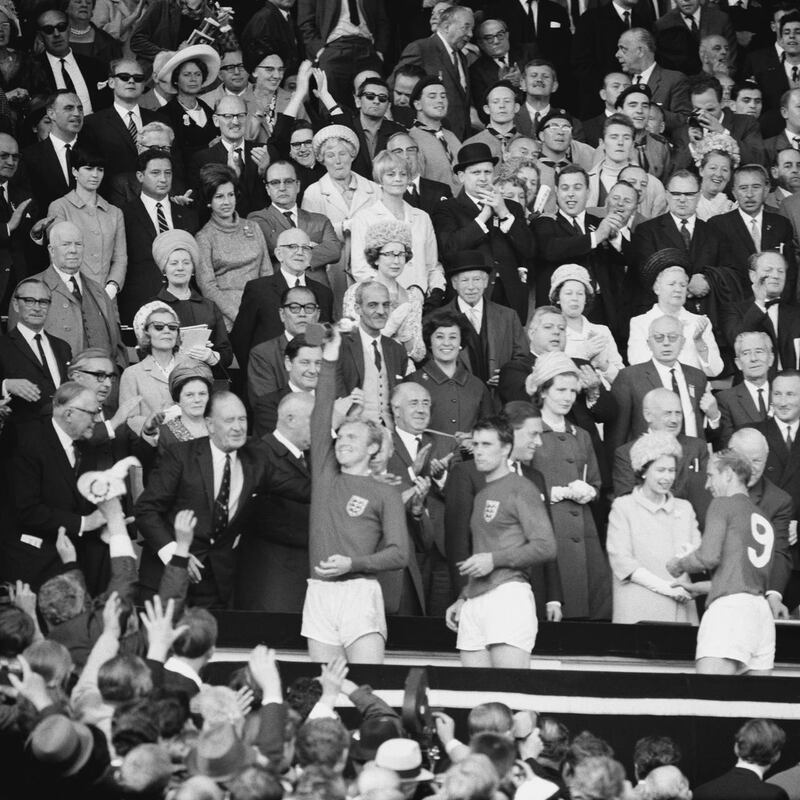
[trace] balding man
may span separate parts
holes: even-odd
[[[786,148],[800,149],[800,89],[794,88],[786,91],[781,97],[781,103],[780,112],[785,124],[784,130],[764,142],[769,164],[775,163],[776,153]]]
[[[278,404],[276,429],[262,438],[263,448],[275,488],[256,500],[256,518],[272,520],[270,525],[254,526],[242,540],[237,571],[235,606],[240,609],[287,613],[301,613],[309,574],[308,535],[311,489],[309,465],[305,454],[310,446],[310,418],[314,403],[313,395],[305,392],[292,392],[284,396]]]
[[[769,453],[769,446],[763,434],[751,427],[744,427],[732,435],[729,444],[730,448],[742,454],[750,461],[752,468],[751,478],[748,484],[748,493],[751,501],[757,505],[767,517],[772,525],[775,536],[774,555],[767,596],[774,618],[789,616],[782,600],[792,573],[792,548],[789,543],[790,522],[793,516],[793,498],[764,475]]]
[[[647,341],[651,354],[651,359],[644,363],[632,365],[620,371],[611,387],[611,392],[617,403],[617,412],[606,433],[606,444],[615,450],[623,444],[637,438],[646,431],[647,425],[642,412],[644,396],[653,388],[664,387],[676,392],[680,398],[683,415],[685,433],[690,436],[702,436],[704,429],[704,415],[706,411],[719,425],[719,413],[713,400],[707,392],[707,379],[701,370],[679,362],[678,357],[683,345],[682,323],[676,317],[664,316],[656,319],[650,324]]]
[[[662,431],[674,436],[682,447],[682,458],[678,461],[672,493],[675,497],[689,500],[698,518],[702,520],[710,498],[705,488],[708,449],[704,438],[685,436],[682,430],[683,414],[680,399],[672,390],[664,388],[654,388],[645,395],[642,402],[642,414],[647,425],[647,432]],[[614,454],[613,472],[614,494],[617,497],[630,493],[637,483],[630,459],[631,441],[619,446]]]
[[[108,197],[113,177],[121,173],[132,173],[136,171],[138,158],[137,139],[144,126],[161,118],[153,111],[139,107],[139,101],[145,89],[146,69],[134,59],[124,58],[110,61],[108,84],[114,95],[113,105],[88,116],[79,137],[80,146],[103,157],[105,168],[101,190],[103,196]]]
[[[711,34],[701,39],[699,47],[699,55],[702,67],[704,72],[711,75],[728,75],[730,69],[729,48],[727,40],[722,36],[718,34]]]
[[[88,347],[98,347],[110,353],[119,367],[124,368],[128,363],[127,352],[121,341],[116,313],[111,301],[100,285],[80,272],[83,254],[83,236],[81,230],[71,222],[59,222],[52,226],[49,232],[50,267],[34,277],[45,283],[52,293],[52,302],[45,326],[47,333],[65,340],[75,354]],[[9,317],[9,327],[14,327],[19,314],[12,308]]]
[[[233,168],[239,177],[239,192],[237,198],[237,211],[243,218],[252,212],[263,208],[266,203],[266,196],[263,179],[263,174],[268,163],[277,157],[277,152],[271,152],[268,158],[259,157],[260,147],[253,157],[254,143],[245,141],[245,133],[247,117],[247,108],[244,98],[232,95],[223,95],[217,102],[213,118],[214,124],[219,128],[220,136],[217,143],[196,153],[192,160],[190,174],[197,175],[203,166],[210,163],[224,164]],[[195,188],[195,196],[200,196],[199,185]]]
[[[281,298],[288,288],[307,287],[315,299],[313,303],[304,302],[301,309],[295,309],[295,314],[304,311],[309,315],[317,311],[321,322],[332,321],[333,295],[329,288],[307,276],[311,261],[314,245],[306,232],[299,228],[293,227],[284,230],[278,235],[274,251],[278,267],[273,274],[248,281],[245,286],[237,316],[230,334],[231,343],[240,363],[246,363],[250,350],[255,346],[278,336],[284,331],[280,316]]]

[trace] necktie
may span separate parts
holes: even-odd
[[[637,74],[636,76],[635,74],[633,81],[633,85],[637,85],[641,83],[641,74]]]
[[[534,11],[533,6],[534,0],[527,0],[527,4],[528,8],[527,13],[528,20],[534,37],[536,36],[536,23]]]
[[[71,276],[69,280],[71,287],[71,291],[78,303],[82,303],[82,293],[77,281],[75,277]]]
[[[290,225],[290,226],[295,227],[295,223],[293,215],[294,214],[290,211],[285,211],[283,212],[282,212],[284,216],[288,221]]]
[[[380,350],[379,350],[377,341],[373,339],[372,343],[374,363],[375,363],[376,370],[380,373],[382,368],[382,359]]]
[[[675,367],[670,368],[671,382],[671,388],[674,393],[681,399],[681,404],[683,407],[683,400],[677,380]],[[685,419],[682,418],[681,427],[682,434],[685,430]]]
[[[694,16],[690,15],[684,15],[685,20],[689,26],[692,33],[695,37],[698,35],[698,27],[696,22]]]
[[[688,252],[691,245],[691,236],[688,227],[688,223],[686,219],[682,219],[681,222],[680,234],[684,242],[684,244]]]
[[[299,276],[298,278],[297,276],[295,284],[295,288],[304,286],[303,285],[303,284]]]
[[[624,10],[623,16],[624,24],[626,29],[630,30],[631,26],[630,16],[630,12],[626,10],[625,12]]]
[[[768,311],[771,307],[780,303],[780,298],[776,298],[776,299],[767,300],[765,303],[765,309]]]
[[[786,442],[787,449],[791,450],[793,445],[793,440],[791,431],[791,427],[787,426],[785,443]]]
[[[212,542],[224,533],[228,523],[228,509],[230,492],[231,476],[231,459],[230,454],[226,454],[222,478],[219,491],[215,500],[213,510],[211,540]]]
[[[754,244],[756,252],[759,252],[761,248],[761,236],[758,224],[757,219],[751,217],[750,228],[750,234]]]
[[[75,179],[72,173],[71,156],[71,150],[72,146],[69,144],[65,144],[64,147],[65,154],[66,176],[68,185],[74,189],[76,184]]]
[[[649,172],[649,161],[646,154],[646,138],[635,143],[635,147],[639,164],[646,172]]]
[[[299,457],[298,455],[298,460],[301,465],[305,468],[307,469],[308,467],[308,462],[304,452],[302,451],[301,451]]]
[[[64,58],[59,59],[61,67],[62,79],[64,83],[64,87],[69,91],[75,93],[75,86],[69,73],[66,67],[66,63]]]
[[[765,389],[761,388],[757,390],[758,396],[758,409],[761,419],[765,419],[767,414],[767,410],[764,395],[764,390]]]
[[[73,441],[72,443],[73,457],[73,468],[75,476],[79,475],[81,463],[82,457],[81,452],[79,448],[78,443]]]
[[[35,333],[34,340],[36,341],[37,347],[38,352],[40,360],[45,370],[48,370],[48,364],[45,353],[43,348],[42,339],[41,333]]]
[[[800,137],[793,137],[792,140],[794,149],[799,150],[800,150]]]
[[[481,315],[476,307],[470,307],[468,310],[468,317],[473,327],[478,334],[480,333],[481,323]]]
[[[415,437],[416,447],[416,451],[414,454],[414,459],[419,453],[419,452],[422,447],[422,436],[420,435]]]
[[[128,111],[128,131],[135,145],[138,137],[138,130],[136,125],[134,113],[133,111]]]
[[[458,51],[453,50],[452,54],[452,58],[455,70],[459,77],[459,83],[463,90],[466,88],[465,77],[460,65],[459,55]]]
[[[357,0],[348,0],[348,10],[350,18],[351,23],[355,26],[360,26],[360,15]]]
[[[240,177],[244,169],[244,163],[242,151],[242,147],[231,149],[232,167]]]
[[[796,66],[793,66],[791,72],[791,82],[793,85],[797,84],[800,77],[800,67]]]
[[[535,137],[538,133],[538,130],[541,117],[540,111],[539,113],[538,111],[534,113],[533,122],[533,134]]]
[[[580,236],[584,235],[583,229],[581,227],[576,218],[573,217],[572,222],[572,226],[576,234]]]
[[[449,160],[452,164],[453,160],[452,154],[447,142],[443,128],[435,129],[431,128],[417,121],[412,124],[418,128],[433,135],[440,142]]]
[[[158,229],[158,233],[162,233],[169,230],[169,226],[166,219],[161,202],[156,202],[156,209]]]

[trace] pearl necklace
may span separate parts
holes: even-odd
[[[91,26],[86,27],[83,31],[70,27],[70,33],[75,36],[85,36],[91,32]]]

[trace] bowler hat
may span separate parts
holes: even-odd
[[[490,162],[493,166],[498,163],[499,159],[493,155],[491,149],[487,144],[480,142],[476,142],[463,146],[458,152],[457,163],[453,166],[453,171],[457,173],[475,164]]]
[[[75,722],[62,715],[58,714],[46,717],[36,726],[29,739],[30,751],[37,761],[44,764],[62,776],[75,775],[88,761],[94,747],[94,738],[89,727],[81,723]]]

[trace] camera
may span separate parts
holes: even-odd
[[[703,126],[700,117],[701,111],[694,110],[688,117],[687,122],[687,127],[703,130]]]

